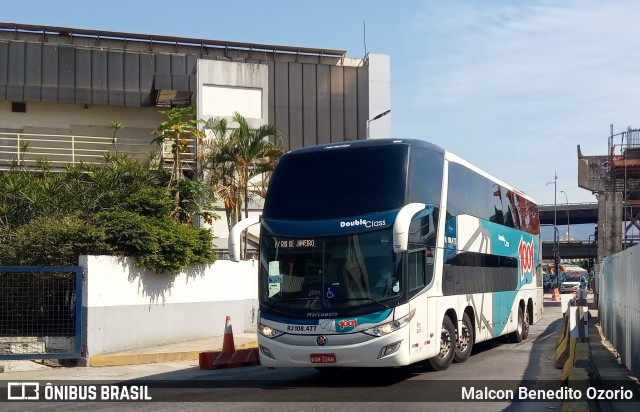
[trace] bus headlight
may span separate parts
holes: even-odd
[[[407,325],[411,320],[415,314],[415,308],[409,314],[398,319],[387,323],[376,326],[376,327],[365,330],[363,333],[374,336],[384,336],[396,331]]]
[[[285,333],[268,326],[264,325],[263,325],[259,323],[257,326],[257,329],[260,334],[268,338],[275,338]]]

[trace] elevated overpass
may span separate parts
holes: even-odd
[[[538,211],[540,215],[540,224],[543,226],[553,226],[554,220],[558,226],[592,224],[598,224],[598,203],[595,202],[591,203],[560,203],[553,205],[538,205]],[[598,253],[598,246],[593,238],[589,240],[577,240],[561,242],[558,243],[558,253],[562,259],[585,259],[590,257],[595,258]],[[542,241],[542,259],[553,259],[553,241]]]
[[[578,240],[574,241],[563,241],[559,242],[559,256],[563,259],[570,259],[591,258],[595,259],[597,254],[597,244],[592,238],[589,242],[588,240],[582,241]],[[542,241],[542,254],[541,259],[553,259],[553,253],[554,241]]]
[[[541,226],[554,226],[554,217],[557,226],[580,224],[597,224],[598,220],[598,205],[596,201],[592,203],[586,203],[538,205]],[[597,254],[597,243],[592,239],[590,240],[585,240],[563,241],[559,242],[559,254],[562,259],[590,258],[596,258]],[[553,241],[542,241],[542,259],[553,259]]]
[[[598,223],[598,205],[596,201],[592,203],[576,203],[549,205],[538,205],[541,225],[548,226],[554,224],[554,214],[555,216],[557,225]]]

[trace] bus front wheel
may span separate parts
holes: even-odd
[[[474,339],[474,331],[472,323],[467,313],[464,313],[463,317],[459,333],[458,332],[456,349],[454,355],[454,361],[458,363],[465,362],[469,357],[471,353],[473,345]]]
[[[440,349],[439,354],[434,357],[429,359],[429,363],[432,368],[437,371],[445,370],[452,364],[456,346],[456,338],[455,329],[453,323],[448,316],[444,316],[441,332]]]

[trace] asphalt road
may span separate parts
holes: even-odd
[[[140,411],[207,410],[228,411],[266,410],[291,411],[414,411],[430,409],[477,411],[523,411],[547,409],[560,409],[560,401],[534,402],[512,402],[508,400],[491,402],[472,400],[462,401],[463,389],[467,393],[495,389],[502,391],[523,387],[534,389],[543,382],[560,380],[561,371],[553,367],[557,331],[562,327],[559,302],[546,302],[544,319],[531,326],[528,340],[518,344],[502,338],[476,345],[471,357],[465,364],[454,364],[446,371],[434,372],[421,365],[402,368],[378,370],[374,369],[339,370],[332,372],[320,372],[313,369],[270,369],[260,366],[215,370],[202,370],[193,362],[182,362],[102,368],[69,368],[46,371],[7,373],[0,375],[2,381],[24,381],[35,380],[43,383],[93,385],[116,383],[147,387],[152,401],[124,402],[13,402],[0,404],[2,410],[130,411],[134,408]],[[102,387],[96,387],[97,397]]]

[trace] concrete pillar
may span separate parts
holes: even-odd
[[[622,218],[623,208],[622,202],[623,198],[622,193],[616,192],[599,192],[597,196],[598,202],[598,229],[597,252],[597,258],[598,264],[604,258],[622,250]]]

